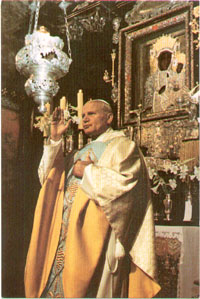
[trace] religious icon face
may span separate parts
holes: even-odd
[[[167,70],[170,64],[171,60],[171,58],[172,54],[168,51],[165,51],[161,53],[158,58],[158,64],[159,68],[161,71],[166,70]]]
[[[178,72],[176,73],[181,73],[181,72],[183,69],[183,63],[178,63],[176,71]]]

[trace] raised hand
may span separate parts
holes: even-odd
[[[55,141],[57,141],[61,139],[62,135],[68,128],[71,122],[71,120],[68,121],[66,125],[64,122],[64,112],[60,107],[56,107],[52,115],[51,128],[51,139]]]

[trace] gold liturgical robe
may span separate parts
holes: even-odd
[[[63,285],[65,297],[70,298],[85,297],[88,288],[103,251],[108,231],[110,227],[125,248],[126,254],[130,254],[131,260],[131,271],[129,277],[129,297],[136,298],[152,297],[158,292],[160,288],[155,281],[155,263],[153,213],[146,169],[142,155],[133,142],[127,138],[121,133],[110,129],[100,137],[100,141],[110,141],[98,162],[86,168],[81,185],[75,197],[70,216],[66,244],[65,262],[63,273]],[[62,218],[64,187],[64,166],[62,154],[60,149],[40,192],[35,214],[32,234],[25,271],[25,288],[27,297],[40,297],[46,285],[57,247]]]

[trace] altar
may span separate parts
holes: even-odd
[[[158,272],[158,281],[162,288],[160,292],[158,293],[157,298],[199,298],[199,227],[191,226],[165,226],[157,225],[155,230],[156,238],[156,249]]]

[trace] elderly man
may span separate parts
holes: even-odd
[[[88,144],[79,151],[64,158],[62,152],[62,134],[68,129],[69,123],[64,124],[63,113],[58,107],[54,110],[51,126],[51,137],[49,145],[44,145],[44,151],[39,170],[39,174],[42,187],[36,209],[32,234],[25,271],[25,289],[27,297],[68,298],[87,297],[107,298],[120,297],[145,298],[154,296],[160,288],[155,281],[155,266],[153,214],[147,173],[144,161],[141,153],[134,142],[129,140],[122,131],[114,131],[111,127],[113,115],[110,105],[103,100],[94,100],[86,103],[83,108],[83,128],[85,133],[92,138],[92,142]]]

